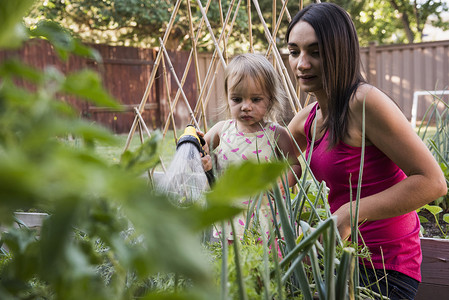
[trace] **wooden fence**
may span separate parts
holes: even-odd
[[[139,106],[146,89],[157,53],[156,50],[116,46],[90,45],[99,51],[103,58],[103,65],[98,65],[90,60],[72,56],[67,62],[59,61],[48,42],[35,40],[29,42],[20,51],[0,51],[0,61],[14,56],[31,65],[40,68],[53,65],[65,73],[87,67],[97,69],[103,77],[105,88],[123,104],[124,112],[112,111],[86,103],[72,97],[65,97],[65,100],[71,102],[78,110],[82,116],[104,125],[117,133],[128,133],[134,118],[133,108]],[[406,116],[410,119],[414,92],[419,91],[444,90],[449,88],[449,41],[440,41],[427,43],[377,46],[373,44],[361,50],[362,63],[368,80],[391,96],[398,104]],[[174,96],[178,88],[175,78],[168,68],[164,70],[160,65],[154,83],[150,91],[143,116],[149,129],[163,128],[169,112],[169,101],[173,101]],[[215,73],[210,93],[204,95],[208,102],[206,113],[209,123],[214,123],[223,117],[218,108],[223,102],[223,71],[221,67],[209,69],[211,53],[200,53],[198,57],[199,63],[200,82],[204,81],[207,71]],[[186,77],[183,90],[192,108],[194,107],[202,86],[197,84],[193,63]],[[168,52],[176,75],[180,79],[184,72],[190,52]],[[189,122],[190,116],[183,99],[179,99],[175,112],[175,123],[181,128]],[[420,96],[416,119],[420,120],[423,116],[426,108],[433,99],[428,96]],[[282,54],[284,63],[288,68],[288,54]],[[168,89],[164,82],[165,73],[168,79]],[[304,103],[305,95],[301,95],[300,101]],[[296,82],[291,72],[292,82]],[[447,101],[447,95],[443,97]]]
[[[366,48],[361,48],[362,63],[366,71],[366,76],[370,83],[377,86],[384,91],[397,102],[408,119],[410,120],[414,93],[420,91],[449,90],[449,41],[439,41],[437,42],[431,42],[412,44],[390,45],[377,46],[373,44]],[[424,115],[426,109],[432,101],[433,97],[429,95],[420,97],[418,102],[417,119],[421,120]],[[442,96],[447,102],[448,96]]]

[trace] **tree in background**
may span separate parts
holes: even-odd
[[[50,19],[56,21],[86,42],[128,46],[155,47],[159,45],[158,38],[163,36],[176,1],[172,0],[38,0],[28,19],[29,24],[42,19]],[[372,40],[380,44],[414,42],[421,42],[424,26],[429,25],[445,30],[449,29],[449,22],[443,20],[441,14],[448,11],[448,6],[444,1],[390,0],[377,1],[373,0],[338,0],[331,1],[345,8],[352,16],[357,28],[362,46],[367,46]],[[166,47],[173,50],[186,49],[191,46],[191,39],[189,35],[189,18],[187,6],[188,1],[182,1],[175,24],[170,34]],[[227,47],[229,52],[243,52],[249,50],[248,18],[246,10],[247,0],[242,0],[240,8]],[[231,1],[213,0],[207,12],[209,21],[216,37],[221,33],[222,23]],[[256,51],[266,49],[267,44],[263,26],[251,0],[253,44]],[[265,21],[270,31],[273,31],[273,0],[258,0]],[[197,47],[203,51],[212,51],[214,45],[204,25]],[[195,31],[201,18],[201,13],[195,0],[190,0],[193,24]],[[276,35],[279,48],[284,46],[284,34],[288,23],[287,16],[284,14],[278,34]],[[292,17],[298,11],[300,1],[288,1],[288,9]],[[277,16],[284,1],[277,0],[276,5]],[[208,1],[202,0],[201,2],[204,8]],[[305,5],[316,1],[303,1]]]
[[[424,26],[428,25],[445,30],[449,30],[449,22],[443,20],[442,15],[444,12],[448,12],[448,7],[446,2],[429,0],[428,1],[406,0],[384,0],[380,1],[370,0],[366,1],[362,0],[351,1],[347,0],[337,0],[333,2],[345,8],[351,15],[357,28],[361,44],[365,46],[374,41],[380,44],[422,42]]]
[[[93,43],[102,43],[114,45],[157,47],[159,43],[158,38],[163,36],[173,11],[176,1],[164,0],[39,0],[29,15],[29,22],[35,22],[41,19],[50,19],[56,21],[86,42]],[[175,24],[171,31],[166,45],[168,49],[177,50],[190,47],[191,41],[189,34],[189,19],[187,1],[183,1],[177,13]],[[216,30],[221,27],[220,7],[218,1],[212,1],[208,11],[208,17],[212,27]],[[236,40],[240,38],[242,31],[246,29],[246,17],[243,9],[238,19],[238,23],[231,39]],[[195,31],[201,18],[201,12],[195,0],[191,0],[192,18]],[[208,34],[203,34],[198,41],[199,48],[207,51],[212,49],[213,45]],[[222,10],[226,11],[229,6],[228,1],[223,1]],[[204,8],[207,1],[202,1]],[[204,25],[203,33],[207,31]]]

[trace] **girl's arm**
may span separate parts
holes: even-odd
[[[395,185],[379,193],[360,199],[358,222],[379,220],[397,216],[413,211],[447,193],[447,188],[444,176],[441,169],[426,146],[416,133],[400,110],[390,98],[378,89],[368,85],[363,85],[359,89],[354,100],[351,104],[351,116],[356,120],[351,124],[358,124],[361,132],[363,104],[365,100],[365,111],[366,119],[365,123],[366,133],[366,138],[395,163],[408,177]],[[346,238],[350,233],[349,212],[349,202],[338,209],[334,214],[338,216],[337,223],[342,238]]]
[[[222,130],[223,124],[224,126],[225,121],[221,121],[217,123],[203,136],[206,142],[207,146],[208,144],[209,149],[214,150],[219,144],[219,135]]]
[[[296,178],[300,178],[302,174],[302,169],[300,164],[297,158],[297,149],[293,142],[289,133],[286,128],[279,126],[276,130],[276,134],[277,146],[276,150],[282,152],[282,154],[278,153],[279,157],[282,157],[283,154],[288,161],[292,169],[288,172],[288,183],[290,187],[296,184],[297,182]]]

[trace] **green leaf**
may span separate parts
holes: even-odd
[[[242,211],[242,209],[238,208],[228,205],[209,205],[199,213],[196,213],[197,217],[195,218],[198,223],[198,229],[201,229],[223,220],[227,220],[236,215]]]
[[[217,181],[212,190],[206,197],[209,202],[228,203],[235,199],[252,196],[271,187],[274,182],[280,177],[287,167],[287,164],[282,162],[262,163],[256,163],[247,161],[240,165],[231,165]]]
[[[443,221],[447,223],[449,223],[449,214],[444,214],[443,217]]]
[[[27,12],[34,1],[32,0],[18,0],[12,1],[2,0],[0,7],[0,48],[15,48],[20,46],[23,41],[27,39],[27,35],[25,27],[21,24],[22,18]]]
[[[39,83],[42,79],[42,73],[35,69],[31,67],[24,64],[18,60],[14,59],[10,59],[12,60],[7,60],[3,62],[0,66],[0,77],[4,78],[5,77],[13,77],[22,78],[34,83]]]
[[[443,210],[440,206],[432,205],[425,205],[424,208],[425,208],[435,216]]]
[[[423,216],[419,215],[420,224],[421,223],[427,223],[430,221],[428,219]]]
[[[137,174],[141,174],[146,171],[156,166],[160,162],[159,155],[160,147],[159,147],[162,137],[160,133],[155,133],[151,138],[146,141],[135,150],[133,151],[128,150],[123,153],[121,157],[120,164],[126,169],[132,171]]]

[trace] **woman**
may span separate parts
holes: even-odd
[[[369,288],[393,299],[414,299],[421,278],[420,267],[422,259],[419,236],[420,223],[415,210],[447,193],[447,189],[443,173],[425,145],[416,134],[403,114],[391,99],[378,89],[365,82],[360,70],[359,43],[354,25],[349,15],[337,5],[330,3],[311,4],[299,12],[292,20],[287,31],[286,38],[290,54],[289,62],[302,91],[312,93],[317,101],[300,111],[292,120],[288,127],[299,146],[311,159],[311,168],[317,179],[325,181],[330,190],[329,202],[333,215],[337,216],[337,227],[342,238],[350,238],[350,200],[354,201],[357,190],[362,151],[362,142],[366,144],[364,156],[358,221],[360,232],[372,255],[370,261],[361,261],[361,284],[375,284]],[[363,141],[363,128],[365,129],[365,136]],[[381,279],[378,286],[376,280]]]

